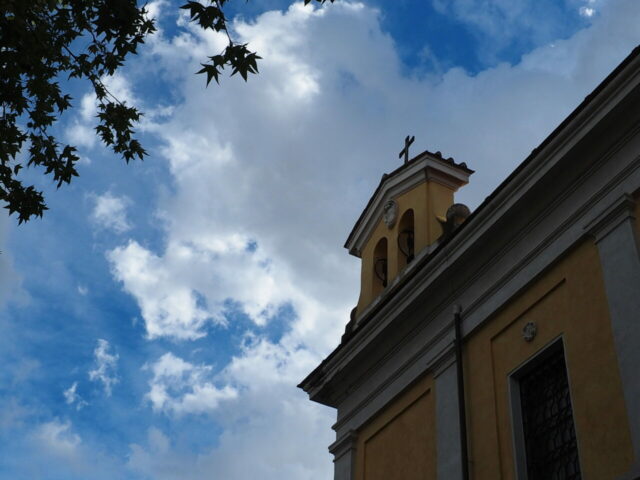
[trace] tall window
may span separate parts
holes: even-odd
[[[521,480],[577,480],[581,478],[577,444],[569,386],[562,342],[560,340],[514,376],[517,383],[515,403],[519,408],[518,414],[521,431],[519,445],[521,449],[519,471]]]

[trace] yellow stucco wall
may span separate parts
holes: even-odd
[[[614,479],[627,470],[633,459],[630,435],[599,260],[597,248],[591,240],[585,240],[561,259],[545,274],[503,308],[466,342],[464,358],[471,470],[473,480],[515,479],[515,474],[509,390],[509,375],[520,365],[558,337],[563,337],[583,479],[605,480]],[[536,322],[538,335],[528,344],[522,337],[522,328],[528,322]]]
[[[449,187],[430,181],[421,184],[406,192],[394,199],[398,206],[398,215],[397,220],[393,228],[389,229],[381,218],[364,246],[361,256],[361,290],[357,308],[358,313],[362,312],[382,291],[374,286],[376,281],[373,270],[374,249],[380,239],[386,236],[388,244],[388,285],[396,278],[399,272],[398,251],[397,237],[399,232],[400,219],[408,209],[414,209],[415,254],[419,252],[429,245],[435,243],[442,233],[442,227],[438,221],[436,216],[445,216],[447,210],[453,203],[454,191]]]
[[[418,480],[435,479],[436,467],[435,404],[433,389],[433,377],[428,374],[402,394],[364,427],[358,434],[356,457],[356,480]]]

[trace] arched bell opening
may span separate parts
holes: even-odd
[[[403,215],[399,223],[398,228],[397,245],[398,243],[398,265],[400,271],[409,264],[415,257],[415,240],[414,217],[413,209],[408,209]]]
[[[374,250],[373,263],[373,295],[374,297],[381,293],[383,289],[387,286],[388,280],[388,243],[386,237],[379,240]]]

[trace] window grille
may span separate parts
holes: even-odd
[[[567,374],[563,349],[559,348],[539,363],[534,368],[519,379],[520,400],[526,458],[527,480],[577,480],[581,479],[576,436]]]

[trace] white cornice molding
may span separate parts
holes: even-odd
[[[342,456],[355,450],[358,436],[356,431],[350,430],[338,439],[332,444],[328,448],[329,452],[333,454],[336,460]]]
[[[348,411],[343,413],[332,427],[335,431],[340,431],[346,425],[355,423],[359,428],[370,415],[363,413],[370,409],[376,410],[381,405],[395,397],[400,392],[392,387],[405,378],[415,377],[418,372],[436,371],[440,373],[439,368],[443,363],[451,355],[454,338],[452,323],[439,328],[431,335],[428,341],[421,343],[417,349],[404,352],[409,354],[403,356],[402,365],[392,366],[392,362],[388,361],[403,349],[404,345],[398,345],[392,350],[380,361],[380,365],[386,365],[387,371],[380,375],[381,383],[368,392],[366,396]],[[361,379],[358,383],[349,386],[354,390],[362,386]],[[378,402],[378,407],[374,406]]]
[[[635,209],[636,203],[631,195],[625,193],[620,197],[611,205],[587,225],[585,226],[585,230],[589,232],[594,237],[596,242],[600,242],[605,237],[621,223],[630,218],[635,218]]]

